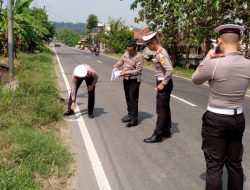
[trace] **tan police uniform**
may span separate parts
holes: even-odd
[[[64,114],[65,116],[70,115],[71,115],[75,112],[71,109],[72,102],[76,102],[77,93],[79,88],[83,81],[84,80],[85,80],[87,87],[92,86],[93,86],[93,88],[90,92],[88,89],[88,116],[91,118],[93,118],[93,113],[95,101],[95,87],[98,80],[98,76],[95,70],[90,67],[90,66],[86,64],[83,64],[76,67],[82,66],[86,68],[86,72],[87,74],[85,76],[79,75],[75,72],[73,73],[72,78],[71,87],[71,91],[69,100],[68,105],[68,111]],[[87,73],[91,72],[92,74],[91,76]],[[74,70],[77,71],[77,68]]]
[[[141,53],[137,52],[134,56],[128,55],[130,54],[126,51],[122,57],[117,63],[116,66],[119,67],[123,65],[123,70],[126,71],[126,76],[124,76],[123,83],[125,94],[127,106],[128,116],[129,117],[124,120],[124,122],[131,122],[126,126],[129,127],[137,125],[138,111],[139,92],[139,88],[141,83],[141,73],[143,69],[144,62],[144,58]]]
[[[202,149],[203,149],[207,167],[206,190],[222,190],[222,175],[224,163],[226,165],[228,172],[228,190],[242,190],[244,177],[241,163],[243,152],[242,138],[245,127],[245,120],[243,110],[244,99],[248,85],[250,81],[250,60],[245,59],[241,52],[236,51],[223,54],[225,55],[207,57],[199,66],[193,75],[192,78],[193,83],[199,85],[207,81],[209,82],[210,91],[209,96],[207,111],[202,118],[203,122],[202,129]],[[237,25],[233,25],[232,24],[219,26],[216,30],[220,35],[226,33],[236,33],[240,35],[240,31],[244,29]]]
[[[157,87],[161,82],[165,85],[164,89],[160,91],[159,90],[157,91],[156,100],[157,100],[156,105],[157,119],[155,133],[159,135],[169,134],[168,133],[170,132],[171,124],[171,120],[170,99],[170,95],[172,91],[173,87],[172,75],[173,71],[172,63],[171,62],[169,56],[167,52],[164,48],[161,48],[161,49],[157,51],[156,55],[153,61],[155,64],[155,71],[156,83]]]
[[[161,142],[164,136],[167,138],[171,137],[171,131],[170,133],[171,123],[170,97],[173,87],[172,75],[173,71],[173,67],[168,54],[166,50],[160,45],[159,36],[157,32],[150,31],[146,29],[146,34],[142,37],[145,42],[151,51],[156,51],[156,53],[153,57],[153,61],[155,65],[155,69],[156,85],[157,86],[163,83],[164,87],[161,91],[157,87],[156,104],[157,119],[156,126],[154,132],[152,136],[144,139],[144,143],[150,143]],[[155,45],[151,47],[149,44],[155,41]]]

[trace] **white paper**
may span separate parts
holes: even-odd
[[[112,70],[111,78],[111,82],[112,81],[120,77],[122,73],[122,70],[119,70],[115,68],[115,69]]]

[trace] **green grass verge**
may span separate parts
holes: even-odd
[[[53,61],[51,52],[48,50],[44,50],[40,53],[36,54],[31,54],[19,53],[18,56],[19,63],[16,67],[16,79],[18,79],[20,87],[15,92],[11,91],[4,91],[1,85],[0,90],[0,169],[0,185],[1,189],[9,189],[13,190],[18,189],[41,189],[40,183],[37,183],[37,178],[46,180],[51,176],[55,177],[67,176],[71,173],[69,169],[72,157],[61,139],[58,128],[55,127],[57,123],[62,121],[63,106],[60,102],[55,80]],[[41,127],[46,130],[40,130]]]

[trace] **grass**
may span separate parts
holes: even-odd
[[[174,67],[174,74],[177,75],[182,76],[187,78],[191,78],[193,73],[196,71],[193,69],[188,69],[181,67]]]
[[[61,177],[70,175],[69,167],[72,160],[72,156],[67,149],[62,140],[59,133],[58,123],[62,121],[63,106],[60,102],[55,80],[54,70],[51,51],[44,50],[40,53],[34,54],[18,53],[18,60],[20,63],[16,66],[16,78],[19,82],[19,87],[15,92],[11,91],[5,91],[0,86],[0,177],[0,185],[1,189],[42,189],[41,184],[37,183],[37,178],[41,178],[46,181],[52,176]]]

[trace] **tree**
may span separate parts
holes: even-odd
[[[77,44],[77,43],[80,39],[80,35],[75,31],[71,29],[68,29],[64,28],[66,29],[61,29],[61,30],[57,32],[57,35],[58,39],[64,43],[69,46],[73,46]]]
[[[246,19],[249,18],[249,1],[245,0],[236,1],[234,0],[215,0],[211,1],[205,0],[168,0],[135,0],[131,5],[131,9],[140,8],[138,16],[135,20],[136,22],[145,21],[153,29],[161,30],[165,38],[165,43],[170,47],[175,47],[183,43],[186,48],[186,53],[188,56],[190,45],[205,42],[206,46],[204,52],[208,51],[210,47],[212,38],[215,38],[215,34],[212,30],[217,26],[226,23],[234,23],[236,19],[240,19],[243,21],[242,25],[248,25]]]
[[[33,0],[12,0],[13,6],[12,5],[13,10],[13,19],[14,37],[15,47],[24,50],[33,51],[37,46],[42,44],[42,41],[46,39],[54,34],[53,30],[53,26],[48,23],[48,17],[45,11],[42,11],[42,9],[37,9],[31,10],[29,7]],[[1,42],[0,47],[2,52],[7,56],[7,39],[8,35],[7,28],[7,9],[0,9],[0,36]]]
[[[110,30],[107,34],[106,39],[108,47],[109,45],[110,50],[116,53],[123,53],[126,48],[128,41],[132,40],[134,39],[134,35],[133,32],[129,31],[129,29],[128,28],[124,26],[124,21],[121,19],[117,19],[115,20],[111,20],[110,23]]]
[[[98,21],[98,17],[96,15],[92,14],[91,13],[88,17],[87,22],[87,27],[86,25],[87,30],[87,34],[89,34],[93,29],[93,28],[97,27]]]

